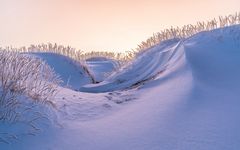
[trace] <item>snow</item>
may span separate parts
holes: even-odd
[[[128,88],[137,84],[143,82],[152,78],[156,75],[162,72],[167,68],[169,64],[168,63],[172,62],[175,58],[182,54],[177,55],[176,54],[174,58],[173,55],[178,48],[178,46],[182,43],[178,40],[170,40],[156,46],[149,51],[148,51],[143,55],[140,56],[130,64],[129,64],[120,70],[110,76],[102,82],[98,84],[92,84],[86,85],[80,88],[80,91],[89,92],[105,92],[109,91],[120,90]],[[181,53],[181,51],[177,51],[179,52]]]
[[[83,87],[79,90],[90,92],[88,93],[76,91],[59,86],[60,90],[54,101],[57,105],[56,116],[61,128],[53,125],[45,126],[42,131],[34,136],[25,135],[19,136],[19,140],[15,141],[10,144],[0,143],[0,149],[8,150],[13,149],[34,149],[38,150],[47,149],[54,149],[62,150],[69,149],[76,150],[80,149],[89,150],[130,150],[134,149],[139,150],[169,150],[173,149],[182,150],[190,149],[197,150],[235,150],[240,148],[240,132],[239,128],[240,120],[239,116],[240,78],[240,25],[237,25],[206,32],[202,32],[184,40],[170,40],[151,48],[147,51],[143,53],[134,61],[106,78],[103,82],[94,85],[90,84]],[[0,134],[5,127],[0,126]],[[116,82],[122,80],[124,82]]]
[[[62,55],[51,53],[41,53],[38,52],[34,53],[30,53],[30,54],[43,60],[46,61],[47,64],[54,69],[54,70],[60,77],[63,81],[64,82],[60,85],[77,90],[78,89],[83,85],[91,83],[91,80],[87,73],[84,70],[80,64],[72,60],[72,59]]]
[[[93,59],[88,59],[86,62],[87,65],[92,74],[93,74],[94,78],[97,82],[101,82],[102,81],[107,77],[113,72],[119,68],[119,63],[116,61],[111,59],[95,58],[91,58]]]
[[[87,73],[85,71],[82,66],[82,65],[86,65],[96,82],[101,82],[113,72],[119,68],[119,64],[116,60],[99,58],[93,58],[89,59],[81,64],[73,60],[72,59],[62,55],[51,53],[44,53],[37,52],[29,54],[33,56],[37,57],[45,61],[50,66],[54,69],[54,70],[60,77],[63,81],[62,85],[63,87],[67,87],[72,89],[77,90],[84,85],[92,83],[91,79]]]

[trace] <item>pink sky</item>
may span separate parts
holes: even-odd
[[[0,18],[1,22],[0,31],[0,47],[12,45],[17,47],[26,45],[51,42],[56,42],[60,44],[67,45],[84,50],[109,50],[122,51],[129,50],[148,37],[153,33],[172,26],[180,26],[198,21],[202,21],[210,19],[219,15],[228,15],[240,11],[240,0],[203,0],[199,1],[189,0],[147,0],[143,1],[139,0],[57,0],[0,0]]]

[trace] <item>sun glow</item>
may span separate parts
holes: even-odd
[[[0,0],[0,17],[1,21],[0,36],[0,45],[2,47],[11,45],[16,47],[33,44],[52,42],[56,42],[65,45],[70,45],[79,49],[90,51],[94,50],[98,51],[107,50],[122,51],[129,50],[147,38],[153,33],[172,26],[181,26],[187,24],[193,24],[199,21],[207,20],[220,15],[231,14],[239,10],[239,0],[230,0],[226,1],[208,0],[196,1],[184,0],[180,1],[174,0],[166,1],[160,0],[138,1],[134,0],[130,1],[126,0],[119,1],[105,0],[101,1],[97,0],[12,0]]]

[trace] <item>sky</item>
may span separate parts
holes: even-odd
[[[69,45],[75,48],[87,51],[118,51],[122,52],[135,48],[137,44],[151,36],[154,32],[158,32],[166,28],[178,26],[182,26],[186,24],[193,24],[199,21],[209,20],[220,15],[228,15],[240,11],[240,0],[144,0],[58,0],[0,0],[0,47],[10,46],[17,47],[50,42],[65,45]]]

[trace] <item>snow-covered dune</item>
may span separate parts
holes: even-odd
[[[205,32],[192,37],[186,40],[183,45],[187,59],[187,63],[190,65],[191,69],[194,79],[194,83],[198,83],[202,85],[207,85],[218,89],[225,88],[223,89],[239,88],[238,85],[240,85],[240,66],[239,68],[240,62],[240,30],[239,26],[234,26],[228,28],[220,29],[209,32]]]
[[[240,100],[240,25],[236,25],[211,31],[199,33],[189,38],[182,40],[172,40],[166,41],[154,47],[143,53],[134,61],[108,77],[102,82],[98,84],[89,84],[81,88],[81,91],[86,91],[92,93],[78,92],[62,88],[54,101],[59,111],[56,113],[60,124],[62,124],[63,128],[47,127],[45,131],[33,137],[26,136],[22,136],[20,141],[18,141],[13,144],[6,144],[0,145],[0,149],[34,149],[38,150],[42,149],[101,150],[189,150],[236,150],[240,148],[240,132],[239,127],[240,123],[239,112]]]
[[[32,53],[30,54],[34,56],[40,58],[45,61],[48,65],[52,67],[54,70],[60,77],[63,81],[62,86],[65,86],[74,89],[78,89],[82,86],[86,84],[92,83],[91,79],[89,76],[80,64],[72,60],[72,59],[62,55],[51,53],[42,53],[38,52],[36,53]]]

